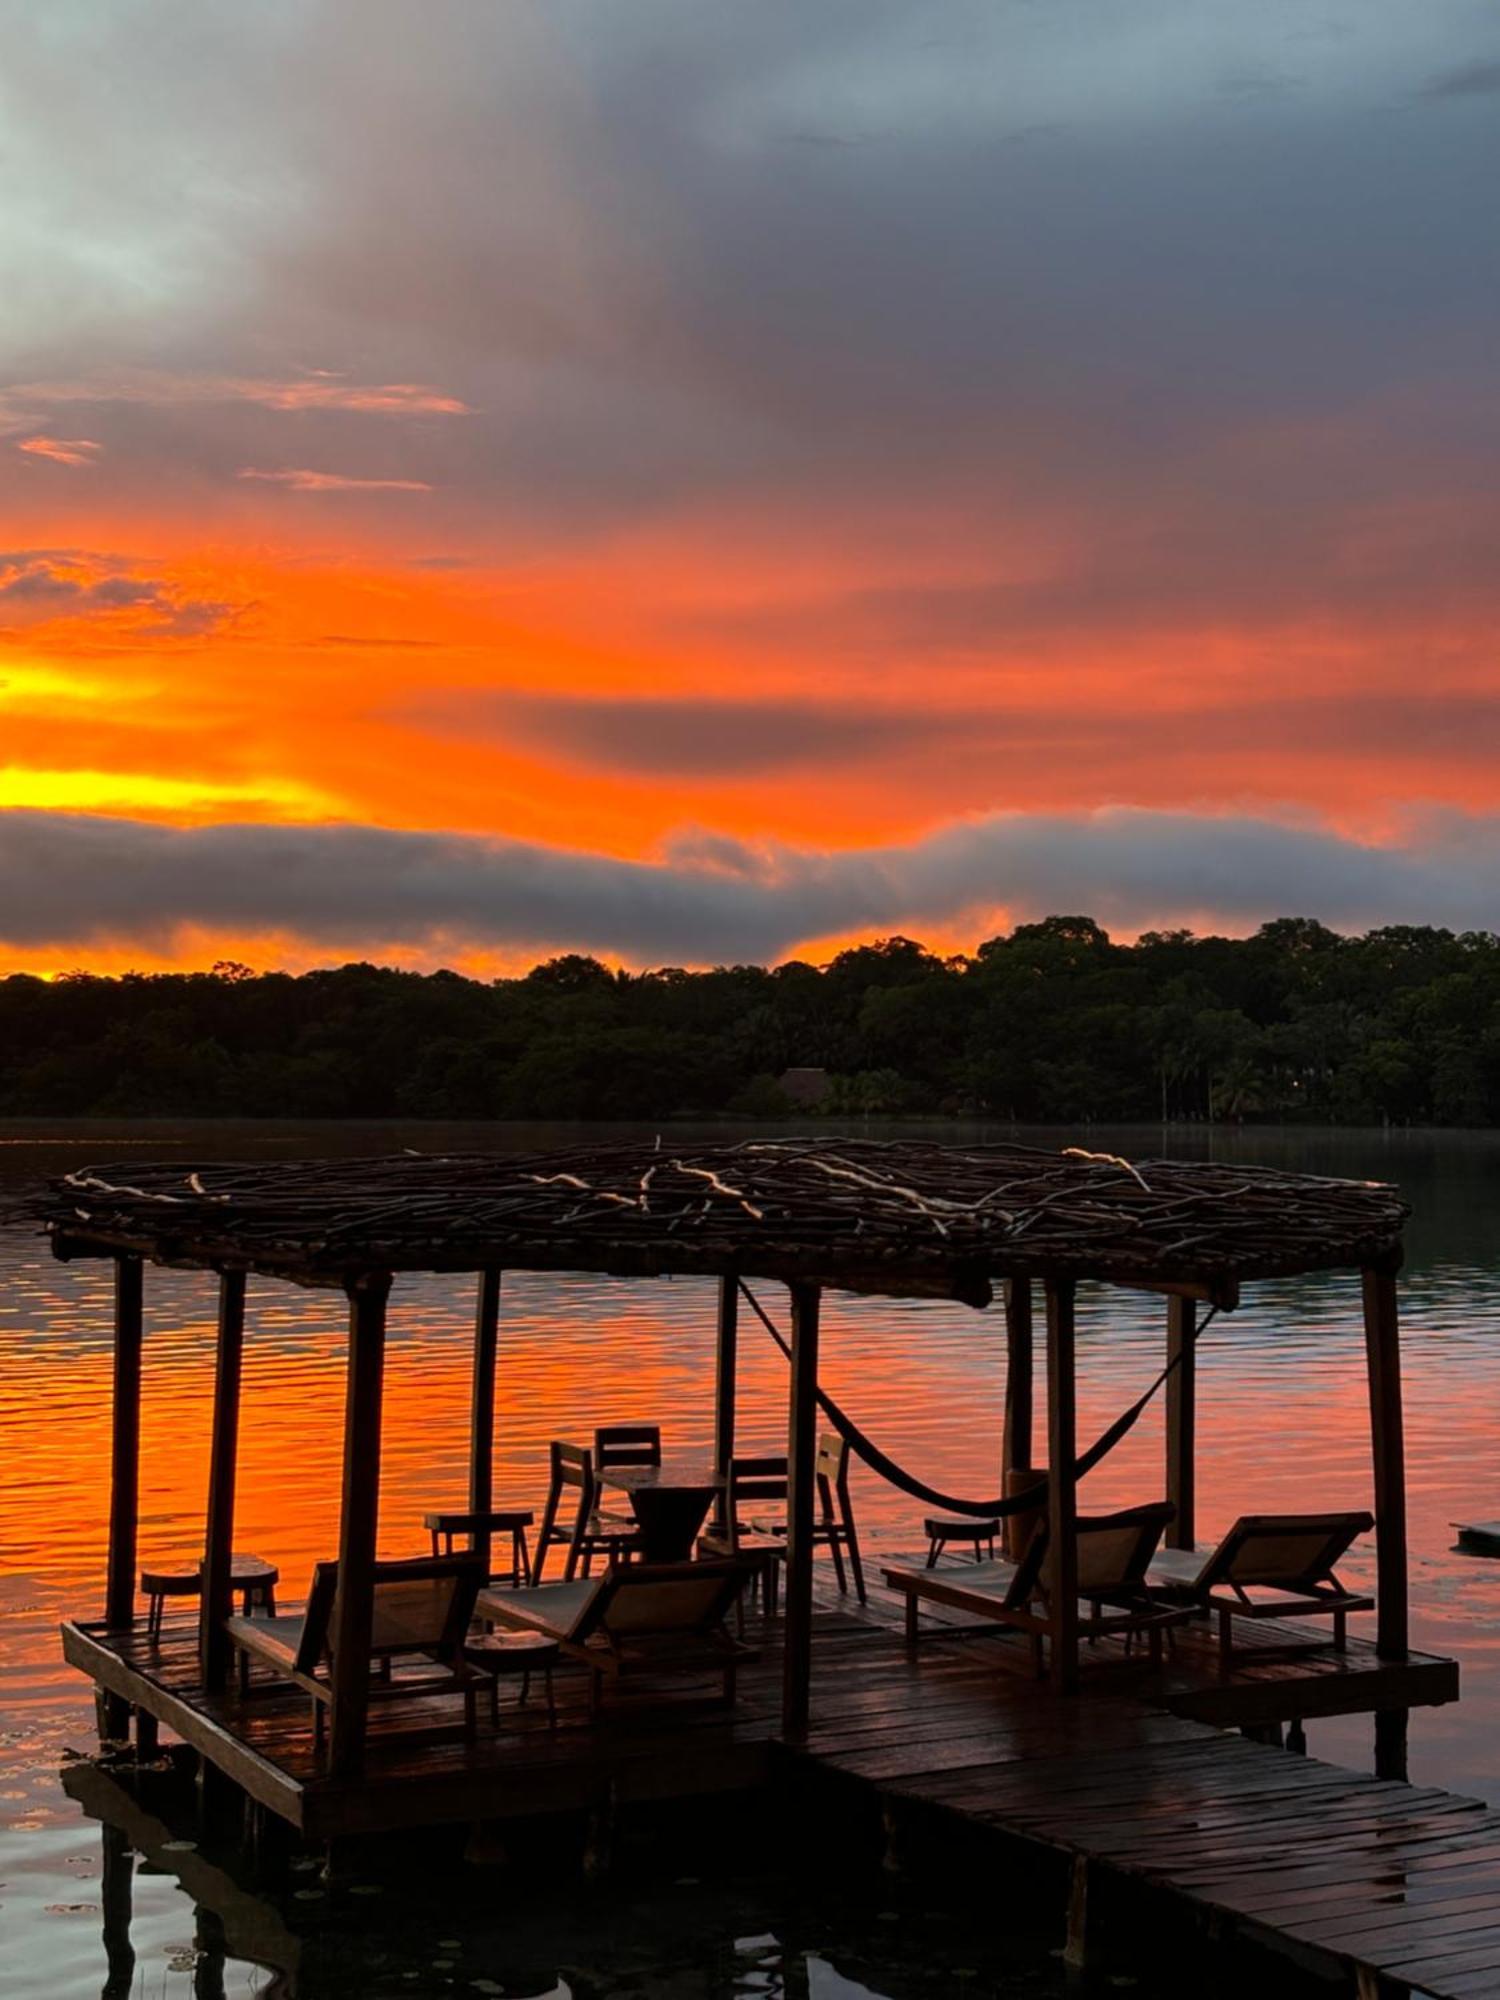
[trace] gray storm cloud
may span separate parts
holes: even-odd
[[[1085,815],[998,815],[954,825],[910,844],[830,853],[742,847],[721,837],[685,838],[659,860],[629,861],[511,841],[341,825],[168,827],[120,819],[14,811],[0,816],[0,940],[15,947],[139,943],[144,951],[170,945],[180,931],[287,932],[314,938],[323,949],[400,948],[436,962],[464,948],[593,949],[639,964],[768,960],[819,934],[977,922],[1001,908],[1014,919],[1082,909],[1123,931],[1193,921],[1209,910],[1229,928],[1248,928],[1275,915],[1310,911],[1348,929],[1401,921],[1474,929],[1500,926],[1500,818],[1433,821],[1399,845],[1366,846],[1332,833],[1257,820],[1115,810]]]
[[[1494,15],[1467,0],[1367,0],[1347,27],[1310,19],[1302,0],[1160,0],[910,6],[575,0],[536,10],[437,0],[427,8],[362,0],[357,37],[342,9],[295,4],[96,7],[60,0],[10,21],[4,89],[12,155],[48,163],[16,185],[1,217],[12,400],[28,422],[79,425],[108,448],[89,472],[101,499],[224,487],[243,466],[330,468],[344,480],[432,485],[433,516],[504,552],[705,505],[834,505],[905,492],[980,533],[1016,516],[1066,524],[1079,546],[1053,602],[1033,592],[1026,617],[1064,624],[1081,601],[1141,624],[1232,597],[1339,601],[1416,565],[1423,601],[1474,575],[1474,547],[1442,510],[1467,505],[1494,528],[1492,355],[1478,335],[1500,307],[1500,262],[1475,252],[1472,193],[1500,178]],[[917,628],[1015,615],[979,590],[964,602],[893,606]]]

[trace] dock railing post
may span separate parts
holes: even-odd
[[[1377,1649],[1382,1657],[1400,1659],[1407,1655],[1409,1626],[1404,1442],[1396,1274],[1394,1269],[1370,1267],[1362,1272],[1362,1292],[1368,1368],[1377,1545]]]
[[[783,1733],[790,1738],[805,1736],[810,1710],[813,1550],[817,1429],[817,1387],[820,1291],[815,1284],[795,1283],[790,1286],[792,1359],[788,1439],[788,1535],[785,1567]]]
[[[104,1620],[111,1629],[129,1628],[134,1619],[138,1525],[143,1326],[143,1266],[140,1257],[127,1255],[115,1258],[113,1390],[111,1417],[111,1489]],[[101,1709],[104,1734],[113,1740],[128,1733],[130,1706],[121,1696],[105,1693]]]
[[[384,1355],[389,1273],[368,1273],[349,1282],[350,1322],[342,1500],[337,1589],[333,1619],[329,1764],[333,1775],[357,1774],[362,1762],[368,1701],[373,1599],[373,1569],[377,1538]]]
[[[1048,1389],[1048,1543],[1046,1572],[1048,1579],[1050,1623],[1050,1678],[1058,1693],[1075,1692],[1078,1680],[1079,1636],[1077,1592],[1075,1285],[1071,1278],[1049,1278],[1046,1282]]]
[[[110,1627],[128,1627],[134,1616],[138,1515],[143,1326],[143,1266],[139,1256],[119,1256],[115,1260],[111,1491],[105,1620]]]
[[[502,1274],[498,1268],[485,1268],[480,1274],[476,1310],[476,1323],[472,1381],[469,1510],[473,1515],[487,1517],[493,1510],[493,1466],[495,1431],[495,1403]],[[474,1529],[471,1541],[472,1552],[484,1561],[486,1576],[490,1572],[492,1535],[487,1519]]]
[[[1006,1282],[1005,1309],[1007,1367],[1003,1427],[1001,1492],[1007,1496],[1013,1491],[1012,1474],[1033,1468],[1034,1342],[1031,1280],[1023,1276],[1013,1276]],[[1007,1551],[1018,1561],[1022,1551],[1016,1546],[1018,1517],[1008,1517],[1003,1526]]]
[[[738,1277],[729,1275],[720,1278],[717,1322],[713,1466],[719,1486],[714,1512],[715,1525],[721,1533],[727,1531],[726,1500],[728,1470],[735,1448],[738,1327]]]
[[[1165,1532],[1167,1546],[1185,1551],[1195,1548],[1196,1371],[1195,1364],[1196,1305],[1194,1299],[1173,1295],[1168,1298],[1167,1376],[1165,1425],[1166,1445],[1166,1497],[1177,1509]]]
[[[199,1653],[204,1689],[217,1692],[227,1684],[231,1651],[224,1628],[233,1606],[232,1571],[246,1286],[245,1272],[225,1270],[219,1276],[219,1303],[204,1556],[200,1603]]]

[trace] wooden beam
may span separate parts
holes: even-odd
[[[487,1518],[493,1510],[493,1466],[495,1431],[495,1398],[501,1294],[501,1270],[488,1267],[480,1273],[477,1301],[472,1383],[469,1512],[485,1518],[472,1535],[471,1548],[482,1559],[488,1576],[491,1562],[491,1533]]]
[[[1048,1279],[1046,1286],[1048,1387],[1048,1565],[1051,1622],[1050,1673],[1054,1689],[1063,1694],[1077,1689],[1079,1648],[1077,1588],[1076,1489],[1076,1399],[1075,1288],[1071,1279]]]
[[[1361,1274],[1369,1388],[1377,1545],[1377,1648],[1383,1657],[1402,1658],[1407,1654],[1409,1632],[1404,1438],[1396,1277],[1392,1270],[1368,1268]]]
[[[815,1285],[795,1284],[790,1287],[792,1351],[788,1440],[788,1537],[785,1564],[783,1730],[792,1739],[805,1735],[809,1717],[811,1673],[813,1553],[817,1432],[817,1397],[820,1291]]]
[[[143,1268],[140,1258],[126,1255],[115,1260],[111,1491],[105,1618],[110,1627],[128,1626],[133,1620],[136,1586],[143,1325]]]
[[[726,1477],[735,1448],[739,1293],[737,1277],[727,1276],[720,1279],[717,1324],[713,1462],[716,1475],[722,1480]],[[723,1526],[723,1489],[721,1485],[719,1502],[715,1510],[717,1522]]]
[[[1032,1467],[1033,1439],[1033,1396],[1034,1356],[1032,1290],[1029,1278],[1015,1277],[1007,1282],[1005,1306],[1007,1361],[1002,1453],[1002,1493],[1008,1491],[1008,1474]]]
[[[1191,1551],[1195,1546],[1196,1373],[1195,1345],[1196,1309],[1192,1299],[1173,1295],[1168,1302],[1167,1363],[1171,1370],[1166,1380],[1166,1495],[1177,1511],[1165,1534],[1168,1547]]]
[[[329,1771],[336,1776],[355,1775],[362,1765],[368,1696],[373,1594],[373,1566],[377,1541],[384,1351],[390,1274],[372,1273],[350,1283],[350,1322],[338,1584],[332,1635]]]
[[[200,1659],[205,1688],[217,1691],[227,1684],[231,1652],[223,1626],[233,1607],[232,1567],[246,1288],[244,1271],[224,1271],[219,1279],[219,1306],[199,1638]]]

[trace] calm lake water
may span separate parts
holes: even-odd
[[[56,1265],[41,1239],[0,1230],[0,1952],[0,1988],[13,1995],[272,1993],[280,1913],[268,1906],[262,1956],[205,1953],[183,1869],[136,1874],[131,1968],[110,1970],[101,1936],[100,1831],[63,1790],[59,1771],[93,1742],[87,1687],[60,1662],[57,1619],[100,1608],[107,1508],[111,1274],[105,1264]],[[1454,1554],[1452,1521],[1500,1517],[1500,1134],[1096,1131],[1091,1142],[1138,1153],[1200,1154],[1399,1182],[1415,1208],[1403,1294],[1414,1645],[1461,1658],[1463,1702],[1412,1717],[1411,1777],[1500,1800],[1500,1565]],[[505,1991],[517,1995],[812,1993],[928,1997],[953,1992],[1051,1992],[1057,1978],[1046,1958],[1006,1963],[928,1910],[803,1908],[784,1885],[663,1884],[632,1914],[533,1899],[502,1922],[370,1899],[352,1941],[302,1993]],[[1368,1506],[1371,1481],[1357,1280],[1292,1280],[1251,1288],[1239,1313],[1217,1319],[1200,1347],[1200,1540],[1245,1511]],[[704,1449],[711,1435],[713,1284],[524,1275],[505,1278],[496,1494],[540,1506],[547,1441],[616,1417],[659,1419],[673,1448]],[[832,1298],[825,1308],[823,1383],[895,1458],[951,1491],[996,1491],[1005,1347],[1000,1317],[951,1306]],[[278,1562],[290,1596],[336,1546],[343,1375],[342,1300],[262,1283],[251,1286],[236,1544]],[[464,1495],[472,1287],[466,1280],[400,1279],[392,1299],[381,1517],[381,1552],[396,1556],[425,1548],[421,1514]],[[207,1277],[148,1271],[140,1554],[143,1563],[191,1553],[202,1532],[215,1294]],[[578,1128],[0,1127],[0,1182],[135,1155],[258,1157],[467,1145],[511,1151],[578,1137]],[[1163,1305],[1087,1291],[1080,1299],[1080,1441],[1091,1438],[1146,1386],[1162,1362]],[[785,1364],[751,1324],[741,1335],[741,1447],[784,1448]],[[1156,1408],[1085,1485],[1095,1510],[1160,1497],[1163,1442]],[[919,1507],[856,1469],[855,1508],[871,1549],[913,1547]],[[1370,1768],[1368,1720],[1311,1726],[1313,1754]],[[302,1927],[343,1923],[307,1888],[293,1913]],[[1350,1581],[1371,1579],[1368,1551],[1348,1561]]]

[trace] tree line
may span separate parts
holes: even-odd
[[[972,955],[942,957],[901,936],[843,951],[829,963],[619,972],[581,954],[557,956],[520,977],[481,982],[449,971],[422,974],[357,963],[295,976],[222,963],[209,972],[0,978],[0,1115],[525,1119],[826,1116],[961,1115],[1020,1121],[1233,1120],[1480,1125],[1500,1123],[1500,936],[1402,925],[1347,938],[1308,918],[1279,918],[1243,940],[1163,930],[1120,944],[1088,917],[1054,916],[987,941]],[[788,1071],[822,1071],[809,1107]]]

